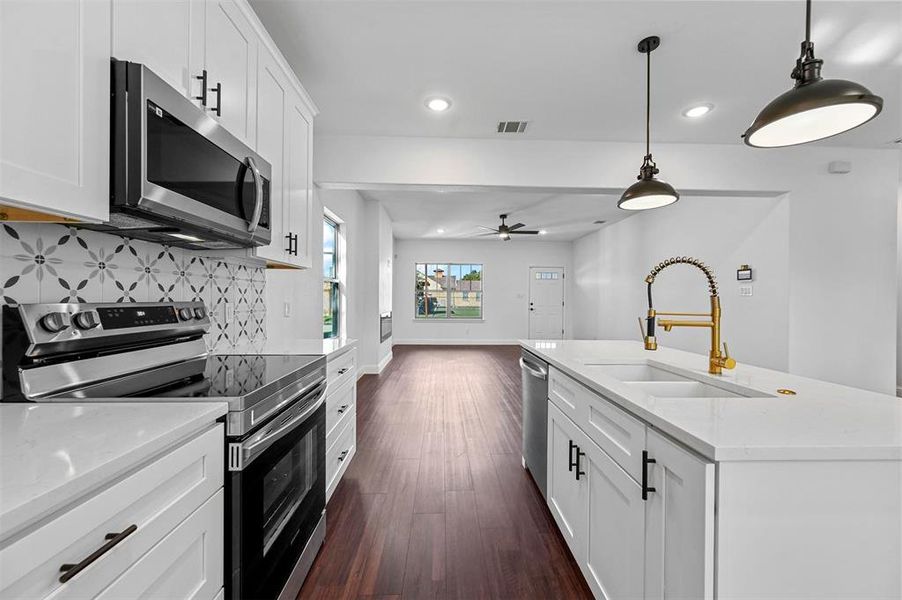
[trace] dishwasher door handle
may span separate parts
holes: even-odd
[[[542,380],[546,380],[548,374],[546,370],[533,364],[528,362],[521,357],[519,360],[519,363],[522,369],[527,372],[534,377]]]

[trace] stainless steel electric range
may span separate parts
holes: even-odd
[[[325,536],[325,409],[326,365],[324,356],[234,354],[208,354],[203,337],[211,325],[202,301],[117,304],[30,304],[3,308],[3,402],[178,401],[227,401],[226,434],[226,593],[229,598],[295,598]]]

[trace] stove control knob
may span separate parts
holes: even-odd
[[[185,321],[192,319],[192,311],[188,308],[180,308],[178,313],[180,320]]]
[[[195,308],[194,311],[194,318],[198,320],[203,320],[206,316],[206,312],[204,308]]]
[[[95,328],[100,324],[96,314],[92,311],[88,311],[84,312],[81,312],[74,315],[74,323],[79,329],[88,330]]]
[[[49,313],[41,317],[39,321],[40,326],[46,331],[52,333],[57,333],[65,329],[69,326],[69,317],[67,313],[56,312],[58,313]]]

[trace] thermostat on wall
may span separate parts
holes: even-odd
[[[743,264],[737,271],[737,281],[751,281],[753,278],[753,272],[749,265]]]

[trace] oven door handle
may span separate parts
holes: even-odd
[[[326,385],[323,381],[318,387],[316,400],[306,409],[263,437],[255,440],[251,443],[246,445],[242,443],[229,444],[229,471],[239,471],[243,469],[262,453],[268,447],[291,431],[304,421],[323,404],[325,400]]]
[[[248,231],[253,234],[257,228],[262,214],[263,204],[263,183],[262,176],[253,158],[248,156],[246,160],[251,172],[255,185],[256,198],[254,212],[248,226]]]

